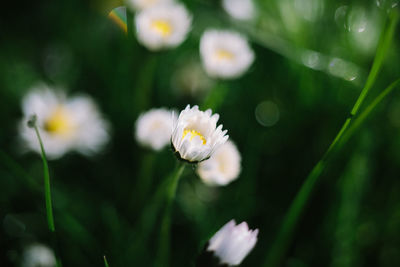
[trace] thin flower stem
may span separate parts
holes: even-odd
[[[283,223],[278,233],[277,238],[268,253],[266,259],[264,266],[270,267],[279,265],[289,245],[295,228],[306,205],[311,195],[313,188],[318,181],[328,161],[334,153],[338,151],[344,144],[343,140],[347,141],[351,135],[345,133],[353,119],[357,114],[365,98],[375,82],[391,42],[399,17],[397,12],[393,12],[389,18],[380,39],[372,67],[364,87],[354,105],[349,116],[343,125],[331,144],[318,163],[314,167],[304,182],[294,199],[283,221]],[[375,104],[369,112],[376,106]],[[354,133],[354,129],[351,133],[350,134]]]
[[[109,267],[109,265],[105,255],[103,256],[104,262],[105,267]]]
[[[44,190],[45,198],[46,212],[48,224],[48,227],[50,231],[51,237],[53,244],[53,249],[55,250],[56,260],[56,266],[61,267],[62,265],[59,255],[58,245],[56,236],[56,232],[53,213],[51,193],[50,180],[49,170],[45,151],[41,137],[38,128],[36,124],[36,116],[29,122],[34,129],[38,139],[40,145],[41,151],[41,155],[43,163],[44,175]]]
[[[172,181],[167,188],[166,201],[166,206],[164,212],[163,218],[162,218],[160,234],[158,255],[157,259],[156,266],[165,267],[169,267],[169,258],[170,236],[170,229],[171,221],[172,205],[175,198],[177,187],[185,166],[185,162],[179,162],[174,172]]]

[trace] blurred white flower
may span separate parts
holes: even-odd
[[[152,50],[159,50],[165,48],[172,48],[181,44],[186,38],[191,26],[192,17],[184,6],[180,4],[172,4],[168,5],[162,5],[143,10],[136,16],[135,21],[137,32],[138,41],[149,49]]]
[[[254,5],[253,0],[222,0],[222,5],[225,11],[232,17],[239,20],[249,20],[253,18],[255,14],[255,9]]]
[[[225,144],[221,145],[213,154],[209,159],[202,162],[197,166],[197,172],[200,177],[206,184],[211,185],[225,185],[236,179],[239,176],[241,168],[240,164],[241,162],[241,158],[240,154],[235,145],[232,141],[228,140]]]
[[[139,11],[144,9],[153,7],[159,5],[173,3],[173,0],[125,0],[126,5],[131,9]]]
[[[56,260],[54,254],[52,250],[46,246],[41,244],[32,244],[25,249],[22,256],[21,267],[51,267],[56,266]]]
[[[137,140],[141,145],[149,147],[156,151],[160,150],[170,143],[173,128],[173,124],[176,116],[173,112],[163,108],[157,109],[152,109],[140,115],[136,122],[136,128],[135,135]]]
[[[191,109],[189,104],[180,114],[174,125],[174,129],[172,135],[172,144],[175,151],[181,159],[194,163],[200,162],[210,157],[216,149],[226,142],[229,137],[226,130],[222,131],[222,125],[217,126],[217,122],[219,118],[218,114],[212,115],[211,109],[209,109],[204,112],[199,110],[198,106],[193,106]]]
[[[27,120],[33,115],[37,115],[37,124],[43,141],[47,156],[51,159],[55,159],[60,157],[68,151],[73,150],[85,155],[90,155],[100,150],[109,139],[108,128],[108,124],[102,117],[92,99],[86,96],[78,96],[67,99],[66,95],[61,91],[54,91],[42,84],[32,89],[23,99],[22,106],[24,117],[19,127],[21,137],[27,149],[40,153],[40,146],[35,131],[27,126]]]
[[[242,222],[241,224],[237,225],[233,219],[226,224],[210,239],[207,251],[213,251],[215,255],[219,258],[221,264],[234,265],[239,265],[247,255],[251,251],[255,245],[257,241],[258,229],[254,230],[249,230],[248,226],[246,222]]]
[[[235,78],[241,76],[250,66],[254,60],[254,54],[248,44],[246,39],[238,33],[230,31],[208,30],[202,35],[200,42],[200,52],[203,65],[206,71],[210,76],[220,78]]]

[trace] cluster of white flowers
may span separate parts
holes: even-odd
[[[33,88],[23,99],[22,106],[24,117],[19,127],[22,141],[26,148],[40,153],[40,146],[36,135],[34,131],[28,127],[27,122],[32,115],[36,115],[38,119],[36,123],[42,137],[48,158],[55,159],[61,157],[67,152],[73,150],[85,155],[91,155],[101,150],[109,139],[109,129],[108,122],[102,118],[95,103],[87,96],[76,96],[68,99],[62,90],[53,90],[46,85],[42,84]]]

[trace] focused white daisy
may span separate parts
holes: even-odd
[[[44,267],[51,267],[56,266],[56,261],[55,256],[52,250],[46,246],[41,244],[32,244],[25,249],[22,255],[22,259],[21,264],[22,267],[35,267],[39,266]]]
[[[204,111],[199,110],[198,106],[193,106],[191,109],[189,104],[182,112],[174,123],[174,128],[171,139],[173,148],[181,159],[194,163],[200,162],[210,157],[214,152],[218,148],[228,140],[227,130],[222,131],[222,125],[217,126],[217,122],[219,118],[218,114],[212,115],[211,109]]]
[[[255,14],[255,7],[253,1],[254,0],[222,0],[222,5],[225,11],[232,17],[239,20],[249,20],[253,18]]]
[[[173,127],[174,121],[176,118],[175,112],[162,108],[157,109],[152,109],[140,115],[136,122],[135,132],[135,136],[138,142],[142,145],[150,148],[157,151],[160,150],[170,143]]]
[[[257,241],[258,229],[250,230],[246,222],[236,225],[235,221],[231,220],[225,225],[210,239],[209,244],[207,248],[208,251],[212,251],[219,259],[221,264],[227,264],[228,266],[239,265],[247,255],[254,247]]]
[[[160,5],[141,11],[135,18],[138,41],[149,49],[152,50],[158,50],[175,47],[181,44],[186,38],[191,26],[192,17],[187,10],[182,4],[170,4],[168,5]]]
[[[149,8],[159,5],[168,4],[173,3],[173,0],[125,0],[126,5],[130,8],[138,11]]]
[[[84,96],[76,96],[68,99],[63,91],[55,91],[45,85],[41,84],[32,89],[23,99],[22,106],[24,117],[19,127],[21,137],[27,149],[40,153],[40,146],[35,131],[27,126],[27,120],[33,115],[37,116],[36,124],[38,127],[43,141],[47,156],[51,159],[59,158],[67,152],[73,150],[85,155],[91,155],[99,151],[106,143],[109,139],[108,128],[108,124],[101,116],[96,105],[91,98]]]
[[[212,155],[209,159],[202,162],[198,164],[197,168],[197,172],[200,177],[206,184],[211,185],[226,185],[234,180],[238,178],[241,168],[240,164],[241,162],[241,157],[239,152],[236,146],[232,141],[228,140],[225,144],[221,145]]]
[[[239,77],[248,69],[254,60],[254,54],[247,41],[243,36],[238,33],[230,31],[212,30],[207,30],[202,36],[200,42],[200,53],[203,65],[208,74],[213,77],[226,79]]]

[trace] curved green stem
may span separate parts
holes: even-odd
[[[171,217],[173,200],[175,199],[176,192],[179,180],[183,172],[185,166],[185,162],[179,162],[174,172],[173,177],[171,182],[167,188],[166,201],[166,206],[164,212],[163,218],[162,218],[160,234],[158,255],[157,259],[156,266],[161,266],[165,267],[169,266],[169,257],[170,233]]]
[[[354,105],[349,116],[346,120],[331,144],[318,163],[314,167],[304,182],[292,203],[285,217],[282,225],[278,233],[277,238],[270,250],[268,254],[264,265],[269,267],[278,265],[284,256],[289,245],[295,228],[300,217],[309,199],[315,185],[318,181],[330,157],[344,145],[343,138],[354,116],[356,116],[363,102],[374,83],[380,70],[394,34],[397,22],[399,17],[397,12],[393,12],[381,36],[373,64],[365,85]],[[346,134],[346,142],[351,135]]]
[[[33,116],[28,123],[29,126],[34,128],[36,134],[38,139],[41,151],[41,155],[43,164],[44,176],[44,186],[45,202],[47,219],[48,223],[48,227],[50,231],[53,244],[53,247],[55,251],[56,259],[56,266],[60,267],[62,264],[59,255],[58,245],[56,235],[53,212],[52,203],[51,193],[50,180],[49,170],[45,150],[43,144],[38,128],[36,124],[36,116]]]

